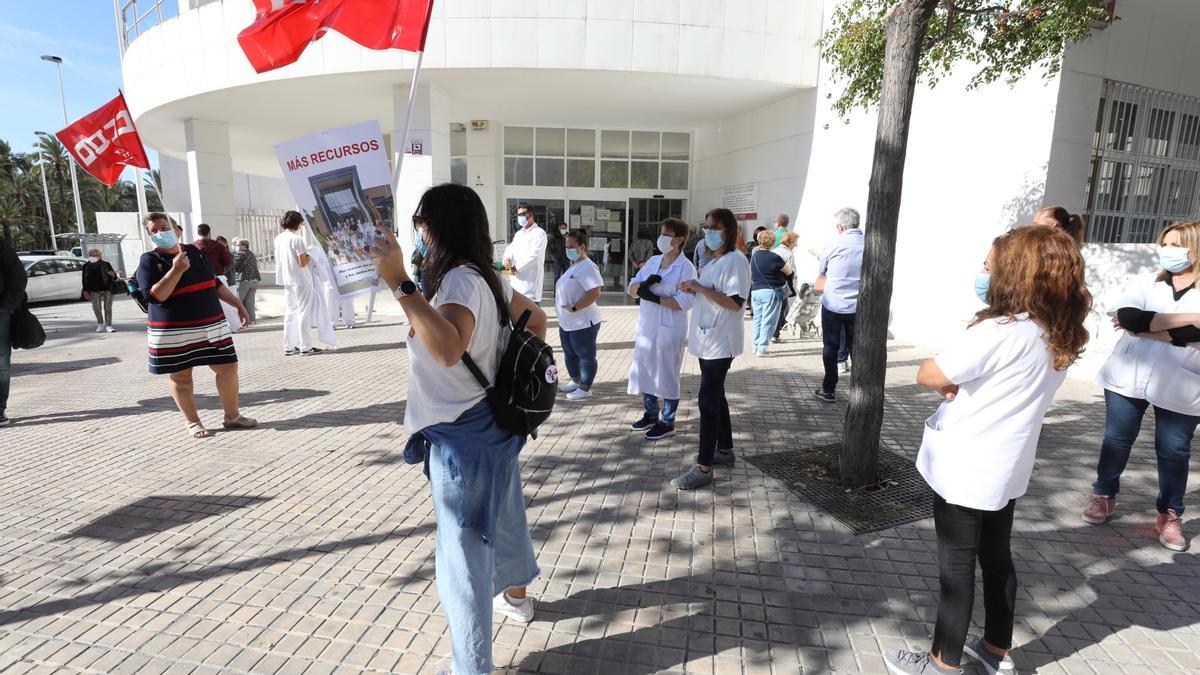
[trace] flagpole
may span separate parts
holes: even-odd
[[[394,163],[394,171],[392,179],[394,204],[399,191],[399,181],[408,138],[410,132],[417,85],[423,61],[424,51],[419,51],[411,82],[405,122],[400,142],[394,149],[395,158]],[[395,214],[393,214],[393,226],[396,227],[396,221]]]

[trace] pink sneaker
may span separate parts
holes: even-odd
[[[1158,514],[1157,522],[1155,530],[1159,537],[1159,543],[1170,550],[1182,552],[1188,548],[1188,541],[1182,532],[1181,519],[1174,510],[1169,510],[1166,514]]]
[[[1083,520],[1092,524],[1104,524],[1111,518],[1117,504],[1115,498],[1093,494],[1088,506],[1084,511],[1082,515]]]

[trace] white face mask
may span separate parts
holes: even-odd
[[[567,234],[569,230],[566,228],[560,228],[559,230],[560,234],[565,235]]]
[[[672,250],[672,245],[673,237],[665,234],[659,236],[656,243],[659,251],[665,254]]]
[[[523,215],[519,215],[517,219],[519,226],[523,227],[527,226],[528,222],[529,222],[527,217]]]
[[[93,263],[97,262],[101,259],[100,258],[96,256],[89,256],[89,261]]]

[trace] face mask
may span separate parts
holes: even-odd
[[[559,230],[560,234],[565,235],[567,234],[569,230],[566,228],[560,228]]]
[[[173,248],[177,243],[177,239],[175,233],[171,230],[152,233],[150,236],[151,240],[157,248],[166,249]]]
[[[580,255],[578,249],[570,248],[566,250],[566,256],[569,261],[573,262],[579,259]]]
[[[528,219],[525,215],[520,215],[517,219],[519,226],[524,227],[528,224]]]
[[[660,235],[657,240],[657,246],[659,251],[665,254],[672,250],[672,243],[673,237],[669,235]]]
[[[1182,272],[1192,266],[1189,256],[1189,249],[1184,247],[1159,246],[1158,250],[1159,266],[1163,269],[1169,272],[1174,273]]]
[[[428,253],[428,245],[425,239],[425,230],[417,230],[416,239],[416,247],[419,253],[424,256]]]
[[[93,263],[97,262],[101,259],[100,258],[96,256],[89,256],[89,261]]]
[[[975,278],[975,292],[980,301],[988,304],[988,299],[987,297],[990,286],[990,281],[991,275],[987,272],[979,272]]]
[[[704,232],[704,240],[707,248],[714,251],[722,246],[724,242],[724,230],[712,230],[706,229]]]

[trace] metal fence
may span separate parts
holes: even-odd
[[[1088,241],[1107,243],[1151,243],[1163,227],[1175,221],[1196,219],[1200,209],[1200,99],[1108,80],[1097,112],[1091,177],[1088,183],[1086,206]]]
[[[267,210],[239,209],[237,215],[237,221],[239,236],[249,241],[251,250],[255,253],[260,269],[267,271],[275,270],[274,249],[274,240],[280,230],[279,222],[286,211],[280,210]]]
[[[165,20],[178,16],[179,12],[179,0],[114,0],[119,38],[122,53],[139,36]],[[193,7],[198,3],[191,2]]]

